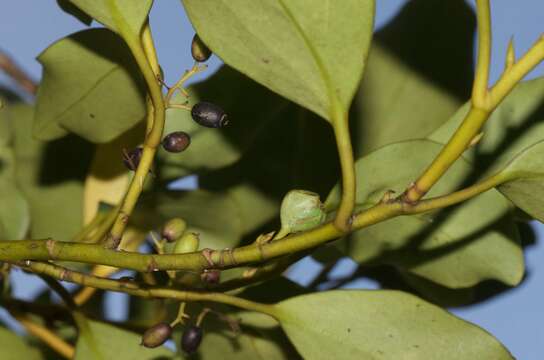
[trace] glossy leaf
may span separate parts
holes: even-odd
[[[45,50],[38,58],[43,67],[43,79],[37,94],[34,134],[37,138],[44,140],[56,139],[71,131],[92,142],[108,142],[134,126],[143,119],[145,112],[144,94],[143,85],[136,65],[128,48],[117,35],[106,29],[90,29],[76,33],[58,41]]]
[[[171,351],[163,347],[152,349],[148,349],[140,345],[141,339],[141,335],[114,327],[103,323],[87,320],[84,323],[81,319],[77,321],[80,328],[80,335],[76,347],[75,360],[100,360],[117,359],[121,360],[136,359],[146,360],[157,359],[170,359],[175,356]]]
[[[502,172],[507,176],[511,176],[516,179],[503,184],[498,187],[498,190],[516,205],[530,215],[544,223],[544,141],[541,141],[523,151],[510,162]]]
[[[412,295],[396,291],[352,291],[348,290],[323,292],[291,298],[276,305],[280,322],[287,335],[304,358],[313,359],[343,358],[348,359],[471,359],[514,359],[507,349],[488,333],[481,328],[455,317],[447,312]]]
[[[110,29],[119,33],[129,31],[136,36],[138,36],[150,10],[153,0],[141,0],[137,1],[129,0],[72,0],[70,1],[90,16]]]
[[[519,243],[519,237],[509,209],[509,203],[495,190],[491,190],[455,207],[428,213],[397,217],[354,232],[349,238],[340,245],[349,256],[361,263],[384,263],[399,267],[442,285],[453,288],[468,287],[486,279],[496,279],[512,286],[520,282],[524,270],[523,257]],[[443,146],[423,139],[387,145],[356,162],[356,170],[360,179],[365,179],[357,189],[357,204],[361,207],[367,207],[378,202],[387,190],[393,190],[400,194],[433,159]],[[473,169],[466,161],[459,160],[431,190],[429,197],[447,194],[457,189]],[[339,199],[339,189],[335,187],[326,204],[329,209],[334,209]]]
[[[503,167],[518,154],[528,147],[544,139],[544,90],[544,77],[519,83],[491,115],[483,129],[484,134],[478,144],[464,153],[464,157],[470,160],[481,174],[485,172],[492,173]],[[447,122],[427,138],[438,142],[445,143],[457,128],[470,108],[468,102]]]
[[[18,360],[22,359],[29,360],[38,360],[43,359],[42,355],[36,349],[25,342],[21,336],[17,334],[2,327],[0,327],[0,351],[2,355],[2,360]]]
[[[337,97],[343,109],[348,109],[363,72],[366,56],[371,39],[374,13],[374,0],[347,0],[340,6],[335,6],[329,1],[300,0],[296,1],[272,0],[249,2],[242,0],[222,0],[218,1],[182,0],[191,22],[206,45],[226,63],[283,96],[327,119],[331,110],[331,96]],[[312,8],[311,17],[307,12]]]
[[[32,132],[33,110],[30,106],[17,105],[10,110],[14,132],[14,152],[17,166],[16,171],[17,182],[29,202],[31,217],[30,235],[34,238],[54,237],[60,240],[68,240],[78,231],[82,224],[83,188],[83,181],[89,165],[92,149],[91,145],[74,136],[68,136],[58,140],[47,143],[33,139]]]
[[[473,43],[475,26],[475,14],[465,1],[441,1],[413,0],[404,3],[403,7],[391,21],[375,33],[368,58],[365,73],[352,107],[350,124],[354,138],[356,158],[390,143],[424,137],[448,120],[466,98],[470,97],[472,75]]]

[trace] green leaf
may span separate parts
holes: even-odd
[[[137,67],[127,46],[117,35],[106,29],[89,29],[69,36],[56,42],[39,55],[38,59],[43,67],[43,79],[37,94],[35,121],[33,132],[36,137],[43,140],[57,139],[70,131],[92,142],[108,142],[134,126],[143,119],[145,114],[144,89]]]
[[[470,97],[472,74],[473,44],[475,25],[475,16],[469,5],[462,1],[438,1],[414,0],[405,3],[401,10],[388,24],[375,33],[367,62],[365,73],[351,110],[351,128],[354,135],[354,143],[356,158],[387,144],[405,140],[423,138],[450,118],[465,99]],[[443,51],[444,44],[447,44],[448,51]]]
[[[374,0],[348,0],[336,7],[332,1],[321,1],[301,0],[297,1],[273,0],[250,2],[243,0],[220,0],[216,1],[182,0],[190,20],[204,42],[226,63],[274,91],[329,120],[333,100],[338,101],[344,109],[348,109],[361,78],[372,33],[374,10]]]
[[[519,238],[507,201],[493,189],[455,207],[427,213],[394,218],[354,232],[347,240],[340,244],[348,256],[362,263],[388,264],[404,269],[441,285],[453,288],[469,287],[485,279],[496,279],[512,286],[520,282],[524,271],[523,256],[519,243]],[[415,140],[386,146],[358,160],[356,164],[356,171],[362,181],[358,187],[356,201],[360,209],[377,203],[386,191],[392,190],[401,193],[411,181],[418,176],[442,148],[440,144],[425,140]],[[473,169],[466,161],[460,158],[431,190],[429,197],[447,194],[455,191]],[[327,201],[326,206],[332,210],[339,201],[339,190],[337,186]]]
[[[497,189],[517,206],[530,215],[544,223],[544,141],[541,141],[523,151],[511,161],[501,173],[507,176],[515,178],[514,180],[500,185]]]
[[[455,317],[447,312],[412,295],[396,291],[356,291],[344,290],[318,293],[291,298],[276,305],[280,323],[290,339],[304,358],[313,359],[445,359],[514,359],[507,349],[488,333],[481,328]]]
[[[153,0],[140,0],[136,1],[130,0],[69,0],[75,5],[90,16],[107,27],[116,32],[121,33],[129,31],[136,36],[138,36],[150,10]]]
[[[235,201],[226,193],[214,193],[201,190],[187,191],[168,191],[143,195],[131,219],[135,226],[148,230],[157,230],[167,221],[175,217],[179,217],[185,220],[188,226],[186,231],[200,233],[200,248],[219,248],[232,247],[238,244],[243,234],[242,220]]]
[[[91,25],[93,18],[88,15],[82,11],[69,0],[57,0],[57,3],[60,8],[66,13],[71,15],[87,26]]]
[[[18,104],[10,109],[11,121],[13,125],[14,139],[13,147],[15,156],[16,167],[15,171],[17,182],[29,203],[31,216],[31,222],[30,235],[34,238],[41,238],[52,237],[63,240],[68,240],[80,229],[82,222],[83,183],[90,161],[93,149],[91,145],[74,136],[68,136],[58,140],[46,143],[32,138],[33,107]]]
[[[80,334],[76,346],[75,360],[102,360],[117,359],[121,360],[130,359],[148,360],[165,359],[170,359],[175,356],[171,351],[163,347],[152,349],[148,349],[140,345],[141,339],[141,335],[124,330],[102,323],[89,320],[82,321],[80,318],[77,323],[80,329]]]
[[[167,180],[174,179],[191,174],[204,172],[230,165],[240,159],[242,155],[256,140],[258,135],[266,131],[268,123],[287,107],[289,102],[233,69],[224,65],[220,70],[209,78],[188,88],[191,104],[203,100],[217,104],[225,110],[229,117],[230,121],[227,127],[219,129],[204,128],[193,121],[189,111],[170,108],[166,112],[165,134],[175,131],[183,130],[191,136],[191,146],[181,154],[175,154],[160,150],[157,155],[156,171],[160,177]],[[174,103],[182,103],[185,99],[179,94],[172,99]]]
[[[528,147],[544,139],[544,79],[544,77],[519,83],[491,115],[483,129],[483,136],[478,144],[465,152],[464,157],[470,160],[478,170],[480,174],[494,172],[503,167],[518,154]],[[457,128],[470,108],[470,102],[468,102],[447,122],[427,138],[438,142],[445,143]]]
[[[228,314],[233,319],[239,319],[241,332],[237,335],[231,330],[226,322],[220,321],[213,314],[209,314],[204,321],[204,333],[202,342],[197,352],[199,359],[205,360],[226,359],[242,359],[246,360],[263,359],[299,359],[300,357],[289,342],[276,321],[267,315],[253,312],[237,312]],[[181,332],[176,332],[174,336],[175,343],[180,344]]]
[[[39,360],[44,358],[41,355],[36,349],[25,342],[21,336],[14,333],[0,326],[0,347],[2,355],[2,360],[18,360],[22,359],[29,360]]]

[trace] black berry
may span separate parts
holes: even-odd
[[[194,121],[203,126],[213,128],[218,128],[226,126],[228,123],[227,115],[225,113],[220,107],[212,103],[206,102],[199,102],[192,107],[191,112],[192,117]]]
[[[172,328],[169,324],[165,323],[158,323],[152,327],[147,330],[143,335],[141,344],[148,348],[154,348],[159,346],[165,343],[170,337],[172,333]]]
[[[203,333],[201,328],[197,326],[189,326],[184,332],[181,339],[181,347],[187,354],[191,354],[195,352],[198,348],[202,340]]]
[[[123,162],[126,167],[130,170],[135,171],[138,166],[139,163],[143,152],[143,148],[141,147],[137,147],[127,152],[123,149]]]
[[[212,53],[210,49],[205,45],[198,35],[199,34],[195,34],[192,41],[191,46],[191,53],[194,60],[198,62],[203,62],[207,61],[210,57]]]
[[[165,150],[170,152],[177,153],[184,151],[190,144],[191,140],[189,135],[182,131],[176,131],[178,132],[173,132],[165,136],[162,142],[162,145]]]

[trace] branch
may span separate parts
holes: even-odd
[[[258,303],[233,296],[220,293],[188,291],[177,290],[168,288],[150,287],[143,287],[139,284],[133,281],[116,280],[98,277],[70,270],[56,265],[36,262],[26,261],[26,262],[14,264],[29,271],[40,274],[44,274],[60,280],[100,289],[126,293],[130,295],[146,298],[165,298],[188,302],[191,301],[204,301],[215,302],[233,306],[247,310],[260,312],[275,317],[275,311],[272,305]]]
[[[0,241],[0,261],[45,260],[71,261],[106,265],[143,272],[149,272],[163,270],[176,270],[199,271],[212,268],[221,269],[256,263],[311,249],[346,234],[336,228],[331,221],[318,227],[308,231],[292,234],[284,238],[263,244],[254,243],[234,249],[213,250],[209,249],[187,254],[169,254],[159,255],[109,250],[97,245],[56,241],[52,239],[38,240]],[[355,216],[352,225],[352,231],[398,216],[426,212],[439,209],[459,203],[506,182],[515,179],[511,175],[507,176],[500,173],[468,188],[447,195],[420,201],[412,204],[396,199],[381,202]]]
[[[35,95],[37,91],[37,86],[35,82],[14,62],[14,60],[5,53],[0,50],[0,68],[9,76],[15,81],[28,93],[32,95]]]

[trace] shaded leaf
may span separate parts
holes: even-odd
[[[100,360],[117,359],[121,360],[128,359],[154,359],[170,359],[174,357],[173,353],[164,347],[149,349],[140,345],[141,339],[141,335],[124,330],[102,323],[89,320],[84,320],[80,319],[77,321],[80,329],[80,334],[76,346],[75,360]]]
[[[541,141],[523,151],[514,158],[501,172],[507,176],[511,176],[515,179],[499,186],[497,189],[517,206],[530,215],[544,223],[544,141]]]
[[[18,360],[22,359],[29,360],[36,360],[43,359],[42,355],[36,349],[25,342],[21,336],[14,333],[0,326],[0,347],[2,355],[2,360]]]
[[[189,18],[206,45],[226,63],[283,96],[327,119],[330,115],[332,97],[337,98],[343,108],[348,109],[362,74],[372,33],[374,10],[374,0],[347,0],[340,6],[334,6],[328,1],[299,0],[294,2],[270,0],[254,2],[239,0],[204,1],[198,0],[182,0]],[[308,15],[308,8],[312,9],[311,16]]]
[[[356,158],[389,143],[424,137],[443,123],[452,115],[464,100],[470,97],[472,75],[473,43],[475,26],[475,15],[467,3],[459,0],[451,1],[414,0],[405,3],[400,12],[385,26],[376,33],[370,50],[365,73],[351,111],[351,125],[355,140]]]
[[[190,96],[189,100],[192,104],[202,101],[211,102],[218,105],[225,110],[229,118],[229,126],[219,129],[204,128],[193,121],[188,111],[176,109],[167,109],[166,114],[165,134],[181,130],[188,133],[191,137],[191,144],[182,154],[175,154],[160,150],[157,155],[156,171],[161,178],[169,180],[195,173],[201,173],[230,165],[239,159],[246,150],[255,142],[257,137],[266,130],[268,123],[287,107],[289,102],[233,69],[224,65],[219,71],[204,81],[196,84],[187,89]],[[174,103],[184,102],[184,98],[178,94],[173,99]]]
[[[137,1],[129,0],[69,0],[74,4],[90,16],[110,29],[119,33],[129,31],[136,36],[138,36],[154,0],[141,0]]]
[[[200,233],[200,248],[219,248],[232,247],[238,244],[243,234],[242,221],[236,203],[227,193],[214,193],[201,190],[187,191],[174,191],[144,194],[139,202],[131,219],[135,226],[148,230],[156,230],[173,217],[179,217],[185,220],[187,224],[187,231]]]
[[[57,0],[57,3],[60,8],[65,12],[73,16],[77,19],[84,24],[88,26],[91,25],[93,18],[88,15],[82,11],[69,0]]]
[[[280,323],[290,339],[304,358],[317,359],[343,358],[350,359],[436,359],[513,359],[508,350],[487,332],[476,326],[457,318],[443,310],[412,295],[396,291],[347,291],[324,292],[292,298],[276,305]]]
[[[35,121],[33,132],[36,137],[43,140],[56,139],[71,131],[92,142],[106,142],[115,138],[142,120],[145,113],[144,92],[138,69],[127,46],[117,35],[106,29],[90,29],[76,33],[58,41],[45,50],[38,58],[43,67],[43,79],[37,94]]]
[[[35,140],[32,135],[33,109],[29,106],[18,105],[11,108],[10,113],[14,134],[14,151],[16,162],[16,174],[17,182],[29,203],[31,216],[31,222],[30,235],[34,238],[41,238],[52,237],[62,240],[68,240],[78,231],[82,224],[83,181],[89,165],[92,149],[91,145],[74,136],[69,136],[48,143]]]
[[[520,282],[524,270],[523,257],[519,243],[519,237],[509,209],[509,203],[495,190],[491,190],[452,208],[410,216],[397,217],[354,232],[347,240],[340,244],[346,254],[361,263],[389,264],[406,270],[439,284],[454,288],[468,287],[486,279],[496,279],[512,286]],[[415,140],[386,146],[358,160],[355,168],[360,179],[365,179],[358,188],[356,200],[359,208],[368,207],[378,202],[386,191],[391,190],[401,193],[411,181],[416,178],[443,147],[439,144],[425,140]],[[462,159],[457,161],[432,189],[428,197],[447,194],[455,190],[472,170],[469,164]],[[339,200],[338,186],[331,194],[326,204],[329,209],[334,209]]]

